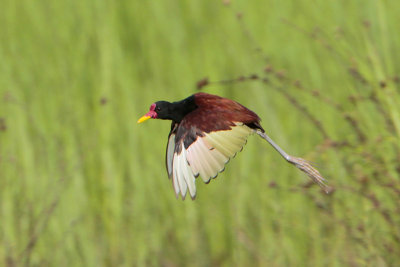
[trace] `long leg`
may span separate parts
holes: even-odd
[[[259,129],[256,133],[265,140],[272,145],[275,150],[280,153],[281,156],[288,162],[292,164],[299,169],[305,173],[315,182],[327,193],[331,193],[331,188],[326,185],[325,185],[324,181],[326,181],[316,168],[313,167],[309,162],[304,159],[298,157],[294,157],[288,154],[273,141],[265,132],[261,132]]]

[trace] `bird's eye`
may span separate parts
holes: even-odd
[[[160,111],[160,109],[161,108],[157,107],[156,106],[155,111]]]

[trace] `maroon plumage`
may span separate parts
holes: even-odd
[[[183,125],[187,128],[190,127],[196,127],[205,132],[224,130],[229,130],[231,126],[234,126],[233,122],[241,122],[247,125],[251,125],[252,127],[262,129],[259,123],[260,119],[257,114],[240,104],[232,100],[205,93],[198,93],[193,95],[197,109],[194,110],[186,115],[181,123]]]
[[[238,121],[248,126],[253,129],[258,129],[263,130],[260,124],[260,119],[257,114],[240,104],[232,100],[201,92],[194,94],[194,102],[197,108],[186,114],[180,122],[172,122],[171,133],[176,133],[175,142],[179,144],[182,138],[186,149],[196,140],[198,136],[204,136],[205,133],[209,133],[215,131],[223,131],[230,130]]]

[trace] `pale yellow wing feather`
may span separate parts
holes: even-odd
[[[233,157],[240,151],[246,143],[248,136],[254,131],[246,125],[240,124],[236,124],[236,126],[232,126],[231,130],[210,132],[206,134],[202,137],[198,137],[186,150],[182,140],[180,153],[175,152],[175,136],[171,135],[168,143],[167,154],[167,167],[169,176],[172,177],[174,190],[177,197],[180,195],[184,199],[188,191],[193,199],[196,194],[195,177],[200,175],[205,183],[209,182],[211,178],[215,178],[218,174],[224,170],[225,166],[229,161]]]
[[[218,174],[224,170],[225,166],[229,161],[233,157],[240,151],[246,143],[248,136],[254,131],[246,125],[240,124],[239,125],[233,126],[231,130],[221,131],[217,131],[205,134],[205,137],[200,137],[193,143],[189,147],[187,151],[187,158],[194,174],[200,174],[204,182],[208,183],[211,178],[215,178]]]

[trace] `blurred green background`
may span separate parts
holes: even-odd
[[[0,11],[0,266],[325,266],[394,266],[400,262],[400,100],[399,96],[400,38],[398,33],[400,2],[367,0],[265,1],[66,1],[3,0]],[[226,171],[208,185],[197,180],[198,196],[195,201],[176,199],[165,169],[165,149],[171,122],[153,120],[137,126],[136,121],[157,100],[180,100],[196,92],[196,82],[206,77],[211,81],[238,79],[227,83],[211,83],[202,90],[236,100],[258,113],[268,134],[288,152],[315,162],[335,190],[327,196],[303,174],[288,164],[262,139],[252,135],[243,151],[227,166]]]

